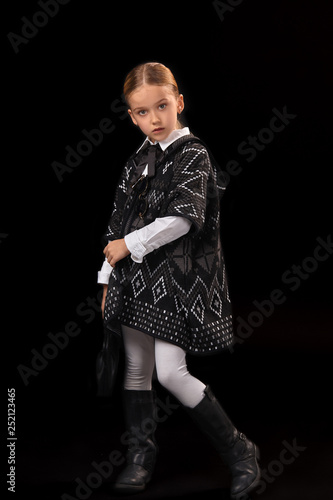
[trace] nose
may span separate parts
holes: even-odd
[[[157,115],[153,110],[151,113],[151,123],[154,125],[158,123],[159,121],[159,119]]]

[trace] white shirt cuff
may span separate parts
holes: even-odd
[[[109,283],[109,279],[113,269],[112,268],[110,264],[108,262],[106,258],[105,261],[103,263],[101,270],[98,272],[97,281],[98,284],[107,284]]]
[[[138,235],[138,230],[136,230],[124,237],[125,243],[127,247],[131,254],[131,257],[134,262],[141,263],[145,254],[146,250],[146,248],[141,242]]]
[[[191,225],[191,221],[181,216],[168,216],[166,217],[158,218],[153,222],[148,225],[125,236],[125,243],[131,254],[131,257],[134,262],[142,263],[144,256],[156,249],[179,238],[189,232]]]

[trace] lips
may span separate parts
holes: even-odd
[[[163,128],[157,128],[153,130],[153,133],[158,133],[163,131],[165,129]]]

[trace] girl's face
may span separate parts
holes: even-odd
[[[184,108],[184,103],[182,94],[177,99],[168,86],[160,86],[143,84],[141,87],[132,93],[129,99],[130,108],[128,111],[134,124],[140,128],[144,135],[148,136],[153,143],[166,139],[171,132],[177,128],[177,114],[181,112]]]

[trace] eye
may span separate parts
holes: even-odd
[[[165,104],[160,104],[159,107],[161,110],[165,109],[167,105],[168,104],[163,103]]]
[[[141,116],[146,116],[144,115],[148,112],[145,110],[141,110],[137,113]]]

